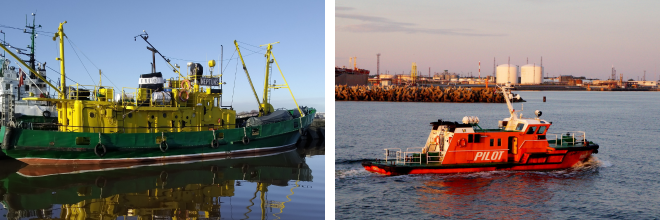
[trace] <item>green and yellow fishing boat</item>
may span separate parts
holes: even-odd
[[[154,67],[152,73],[140,75],[139,88],[123,88],[119,90],[101,84],[88,86],[76,85],[67,87],[65,80],[61,80],[59,87],[52,85],[37,72],[24,63],[4,46],[0,46],[34,74],[45,82],[59,94],[57,98],[28,97],[23,100],[51,102],[57,107],[57,122],[40,126],[3,126],[0,131],[3,152],[8,156],[32,165],[93,164],[158,162],[254,153],[292,147],[313,121],[315,109],[298,107],[292,110],[275,110],[268,100],[268,90],[275,88],[287,88],[291,91],[282,73],[285,85],[269,84],[270,66],[273,62],[279,67],[272,52],[272,44],[266,44],[266,73],[264,91],[261,102],[250,80],[259,108],[258,117],[238,119],[235,110],[221,105],[222,93],[220,75],[211,75],[216,62],[212,60],[208,63],[209,75],[203,75],[203,66],[198,63],[189,63],[185,75],[181,73],[178,65],[174,66],[165,58],[177,76],[166,79]],[[53,40],[59,39],[61,79],[65,79],[64,38],[63,26],[66,22],[61,23]],[[138,36],[147,42],[154,54],[159,53],[147,40],[146,32]],[[236,41],[236,48],[246,74],[250,77]]]

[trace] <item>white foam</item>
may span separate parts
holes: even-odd
[[[348,170],[336,170],[335,173],[335,179],[342,179],[351,177],[366,176],[371,173],[363,169],[350,169]]]

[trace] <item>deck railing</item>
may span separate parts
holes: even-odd
[[[547,137],[555,135],[553,139],[547,138],[547,139],[549,143],[553,143],[559,145],[567,144],[574,145],[577,143],[584,143],[586,139],[586,133],[583,131],[570,131],[566,132],[562,132],[561,134],[546,134],[546,138]]]
[[[400,161],[402,154],[401,149],[399,148],[386,148],[385,151],[385,161],[388,162],[393,157],[394,161],[396,162]]]
[[[423,147],[414,147],[410,148],[407,148],[405,154],[403,155],[405,160],[401,161],[405,164],[410,163],[416,163],[421,164],[422,162],[421,157],[422,159],[422,155]],[[420,151],[413,151],[411,150],[416,150],[418,149]]]

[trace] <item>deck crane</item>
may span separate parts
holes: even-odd
[[[272,49],[272,45],[280,42],[271,43],[259,46],[267,46],[267,51],[265,55],[266,59],[266,72],[264,86],[263,99],[260,103],[258,96],[254,87],[247,69],[243,58],[238,45],[237,41],[235,39],[234,43],[238,52],[240,58],[245,72],[255,97],[259,105],[259,117],[272,113],[274,110],[273,106],[268,102],[268,90],[272,88],[273,89],[287,88],[291,94],[292,97],[301,116],[304,116],[304,114],[300,109],[284,76],[274,56],[271,51]],[[270,71],[269,73],[271,63],[275,63],[285,83],[280,85],[269,85]]]

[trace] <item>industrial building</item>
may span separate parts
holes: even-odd
[[[505,84],[509,82],[512,84],[518,84],[518,73],[519,71],[518,66],[509,64],[501,64],[496,67],[496,83],[499,84]]]
[[[520,66],[521,76],[521,80],[520,84],[527,85],[535,85],[542,84],[543,80],[543,74],[544,70],[542,66],[534,64],[528,64],[521,67]]]

